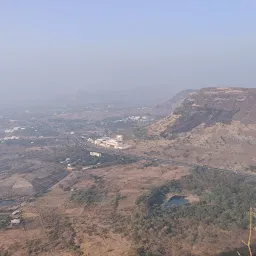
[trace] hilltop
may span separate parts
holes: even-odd
[[[168,116],[151,125],[147,128],[148,140],[140,141],[135,143],[137,152],[143,152],[147,155],[166,158],[191,163],[208,165],[220,168],[226,168],[239,170],[245,168],[254,168],[256,165],[256,159],[254,153],[256,149],[256,89],[250,88],[219,88],[204,88],[191,94]]]
[[[233,121],[238,121],[244,124],[254,124],[256,121],[256,89],[242,88],[204,88],[196,92],[189,94],[179,107],[174,110],[172,114],[150,127],[149,131],[161,135],[162,137],[169,138],[173,135],[192,131],[195,128],[201,125],[211,126],[217,123],[229,124]]]
[[[151,114],[163,117],[165,117],[171,114],[173,110],[181,104],[188,96],[197,91],[198,90],[188,89],[186,90],[184,90],[176,94],[171,98],[168,100],[153,106],[153,107],[150,108],[150,112]]]

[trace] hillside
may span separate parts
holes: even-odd
[[[148,132],[156,136],[148,136],[146,127],[142,126],[141,133],[124,142],[134,146],[124,151],[97,147],[93,148],[83,140],[79,140],[79,130],[75,124],[84,124],[84,117],[63,122],[63,127],[68,130],[71,122],[76,134],[66,138],[67,132],[53,140],[54,146],[32,148],[32,146],[25,148],[2,144],[1,151],[3,160],[10,172],[3,172],[3,181],[0,185],[0,194],[9,192],[7,199],[2,201],[3,206],[0,210],[0,255],[39,256],[53,255],[74,256],[88,255],[93,256],[107,255],[112,256],[220,256],[250,255],[242,241],[247,241],[250,221],[248,213],[252,207],[252,215],[256,217],[256,126],[254,117],[255,99],[254,89],[231,89],[207,88],[191,94],[167,117],[148,127]],[[15,191],[30,193],[44,191],[38,196],[30,196],[26,199],[20,198],[19,215],[14,214],[13,197]],[[10,225],[12,220],[19,217],[22,225]],[[102,153],[97,157],[93,157],[88,149]],[[256,241],[256,234],[254,230],[251,241]],[[181,97],[176,96],[176,103],[183,97],[181,92]],[[11,202],[11,206],[6,206],[6,202]],[[138,161],[125,161],[134,159]],[[58,178],[63,173],[63,178]],[[13,163],[8,167],[9,162]]]
[[[254,153],[256,149],[256,89],[242,88],[205,88],[188,96],[179,107],[178,107],[168,116],[148,127],[149,140],[140,141],[135,143],[137,152],[143,152],[147,155],[165,158],[183,162],[187,162],[212,166],[220,168],[224,168],[240,170],[246,168],[251,168],[256,165],[256,159]]]
[[[198,90],[186,89],[188,90],[184,90],[176,94],[171,98],[170,99],[159,104],[155,105],[150,109],[150,113],[156,115],[164,117],[169,116],[172,111],[182,103],[184,99],[193,93],[197,91]]]
[[[171,115],[151,126],[149,131],[153,133],[158,134],[165,138],[169,138],[176,134],[188,132],[201,125],[211,126],[217,123],[229,124],[233,121],[238,121],[244,124],[254,124],[256,121],[256,89],[240,88],[205,88],[191,94],[184,100],[180,106],[175,109]]]

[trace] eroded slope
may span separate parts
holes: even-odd
[[[165,138],[170,138],[177,134],[189,132],[200,125],[211,126],[217,123],[229,124],[233,121],[238,121],[244,124],[251,124],[256,123],[256,89],[240,88],[204,88],[199,91],[189,95],[180,106],[175,109],[171,115],[148,128],[150,133],[160,135]]]

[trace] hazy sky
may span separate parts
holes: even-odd
[[[239,86],[256,87],[256,0],[217,0],[213,1],[197,0],[58,0],[1,0],[0,9],[0,86],[5,100],[10,99],[37,97],[80,89],[92,90],[102,88],[107,89],[143,86],[155,87],[159,85],[169,85],[175,92],[187,88],[198,88],[208,86]]]

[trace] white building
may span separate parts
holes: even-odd
[[[19,219],[15,219],[11,220],[11,222],[12,225],[17,225],[21,223],[21,220]]]
[[[106,146],[109,147],[118,148],[119,144],[120,143],[116,140],[114,139],[110,139],[106,141],[105,142]]]
[[[122,142],[123,140],[123,135],[117,135],[116,138],[118,142]]]
[[[6,137],[2,139],[4,140],[15,140],[21,138],[17,136],[10,136],[12,137]]]
[[[5,130],[5,133],[12,133],[14,131],[12,129],[9,129]]]
[[[9,129],[5,130],[5,133],[14,133],[12,132],[17,131],[21,129],[22,130],[26,129],[22,127],[14,127],[13,129]]]
[[[17,210],[13,212],[12,215],[13,216],[20,214],[20,210]]]
[[[121,135],[117,135],[119,136],[115,139],[107,137],[105,137],[99,138],[94,141],[92,139],[88,139],[88,142],[94,143],[96,145],[109,148],[121,149],[125,149],[129,147],[128,145],[124,145],[122,142],[123,140],[123,136]]]
[[[97,152],[90,152],[91,157],[92,156],[101,157],[101,153]]]

